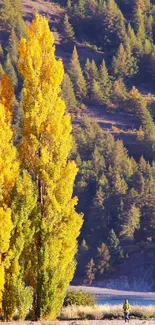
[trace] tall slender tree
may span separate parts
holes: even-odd
[[[104,7],[103,16],[103,20],[104,42],[105,46],[109,46],[113,47],[114,45],[117,46],[120,44],[120,41],[123,41],[125,36],[125,20],[122,13],[118,7],[115,1],[116,0],[106,0],[108,1],[104,2],[105,5],[102,4],[103,9]]]
[[[68,74],[66,73],[64,76],[63,82],[62,85],[62,96],[66,104],[68,112],[70,110],[76,110],[78,106],[74,91],[73,85],[71,80]]]
[[[84,76],[86,81],[87,95],[88,99],[90,96],[90,89],[91,83],[90,76],[91,64],[90,60],[87,58],[84,68]]]
[[[100,89],[101,87],[103,101],[107,102],[108,101],[109,101],[112,89],[112,83],[109,77],[108,71],[106,67],[105,61],[103,60],[101,65],[100,68],[99,73],[99,77]]]
[[[64,40],[65,44],[66,42],[68,43],[69,41],[69,43],[74,41],[75,39],[74,31],[72,26],[71,25],[69,21],[68,15],[66,13],[64,19],[63,24]]]
[[[32,173],[37,187],[38,202],[32,218],[32,225],[35,229],[35,233],[30,250],[32,252],[30,273],[35,292],[35,312],[36,318],[54,319],[61,308],[69,283],[73,276],[75,268],[75,261],[74,256],[77,249],[77,243],[76,239],[79,233],[82,224],[82,220],[81,216],[77,214],[74,207],[78,198],[72,198],[74,180],[77,172],[77,168],[74,161],[70,161],[69,157],[72,141],[70,116],[65,114],[65,104],[60,95],[60,88],[64,73],[62,62],[55,58],[54,38],[49,28],[47,20],[38,14],[28,28],[27,33],[27,39],[22,39],[19,46],[19,50],[20,56],[18,66],[20,72],[23,77],[23,96],[22,103],[25,116],[22,129],[22,139],[20,145],[20,151],[23,164],[28,171]],[[35,251],[36,257],[34,262],[34,253]]]
[[[86,95],[86,82],[84,78],[83,74],[78,57],[78,54],[75,46],[73,52],[71,59],[69,67],[69,71],[68,72],[71,79],[73,83],[74,88],[76,96],[78,100],[82,100]]]
[[[18,81],[17,77],[16,72],[10,58],[9,52],[6,57],[6,59],[4,67],[5,71],[11,80],[14,87],[17,86],[18,82]]]
[[[116,265],[120,260],[123,256],[123,252],[121,247],[120,244],[119,240],[115,233],[113,229],[111,229],[109,233],[108,240],[108,246],[110,254],[110,260],[113,265]]]
[[[9,79],[6,75],[3,75],[1,82],[0,105],[0,172],[1,170],[0,177],[0,308],[1,308],[3,296],[5,280],[5,269],[9,263],[9,259],[10,251],[9,253],[11,230],[12,232],[13,226],[11,215],[12,214],[11,207],[11,193],[15,183],[18,173],[18,163],[16,155],[16,150],[13,144],[13,132],[11,124],[12,122],[12,109],[11,102],[13,94],[13,89]]]

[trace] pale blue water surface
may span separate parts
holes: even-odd
[[[141,305],[146,306],[151,305],[155,305],[155,299],[131,299],[127,297],[126,298],[130,301],[128,302],[132,305]],[[101,304],[101,305],[105,304],[116,305],[122,304],[124,303],[124,299],[99,299],[98,297],[97,302],[97,304]]]

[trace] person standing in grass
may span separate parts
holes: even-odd
[[[127,299],[126,298],[124,305],[123,304],[124,316],[125,322],[129,322],[130,309],[130,305]]]

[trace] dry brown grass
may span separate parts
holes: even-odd
[[[60,319],[64,319],[66,320],[73,319],[71,320],[84,319],[100,320],[107,319],[121,319],[123,318],[123,314],[122,305],[112,305],[106,304],[108,305],[98,305],[93,307],[83,306],[69,306],[62,309],[60,315]],[[146,319],[148,319],[155,318],[155,306],[151,305],[149,306],[132,306],[131,311],[131,318]]]

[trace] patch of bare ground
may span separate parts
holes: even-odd
[[[32,0],[22,0],[24,19],[24,20],[30,22],[33,18],[36,13],[38,13],[46,17],[50,24],[52,30],[53,28],[54,37],[55,35],[55,40],[56,44],[59,44],[60,43],[62,38],[60,32],[59,34],[56,30],[60,20],[63,17],[64,13],[64,9],[62,8],[57,4],[55,4],[52,2],[41,0],[34,1]],[[55,28],[55,32],[54,30]]]
[[[106,108],[103,106],[89,106],[89,110],[88,114],[90,118],[92,118],[96,120],[96,122],[100,123],[102,128],[106,130],[110,130],[115,126],[126,132],[132,129],[137,129],[138,126],[139,128],[139,120],[135,115],[131,114],[127,114],[122,112],[118,112],[108,113],[106,112]]]
[[[51,2],[50,2],[42,0],[32,1],[34,0],[22,0],[23,9],[24,15],[25,18],[30,17],[32,20],[32,18],[35,13],[39,13],[46,16],[50,20],[48,21],[52,21],[52,18],[59,18],[63,13],[64,11],[65,10],[58,5]]]
[[[138,128],[139,130],[140,124],[139,119],[133,114],[129,114],[121,112],[118,112],[108,113],[106,107],[104,106],[89,106],[86,111],[85,114],[91,118],[92,120],[97,122],[105,132],[109,132],[114,135],[115,139],[122,139],[126,144],[129,143],[134,142],[136,141],[137,133]]]
[[[88,57],[90,61],[91,60],[95,60],[95,61],[98,65],[101,64],[102,61],[104,57],[104,52],[100,51],[97,51],[82,44],[77,42],[75,42],[76,47],[78,52],[80,62],[82,67],[84,67],[85,64]],[[74,43],[73,45],[69,47],[63,46],[63,44],[59,45],[58,45],[56,49],[56,55],[62,59],[65,67],[67,69],[69,64],[73,49]]]
[[[35,322],[29,321],[7,322],[7,325],[16,325],[14,324],[23,325],[122,325],[125,323],[124,320],[95,320],[87,321],[89,320],[75,321],[59,321],[55,320],[57,321],[41,321]],[[155,325],[155,320],[137,320],[131,319],[129,323],[129,324],[136,325]],[[6,325],[6,322],[1,322],[1,325]]]

